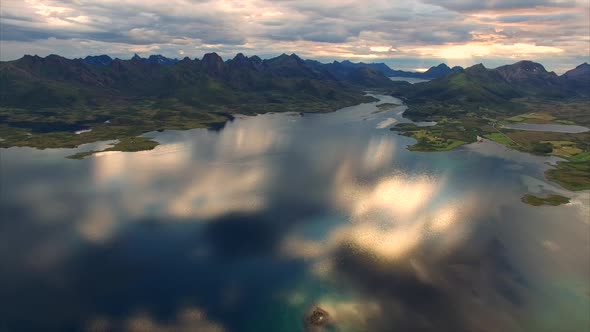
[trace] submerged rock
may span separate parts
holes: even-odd
[[[307,312],[304,319],[305,321],[306,329],[314,331],[320,327],[325,327],[331,323],[331,319],[329,313],[323,309],[317,306],[315,306]]]

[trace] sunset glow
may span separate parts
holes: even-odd
[[[548,0],[526,1],[431,1],[389,2],[325,1],[320,4],[314,1],[278,2],[261,0],[239,1],[211,1],[157,0],[147,1],[125,0],[119,1],[7,0],[2,3],[0,22],[2,26],[2,60],[16,59],[25,54],[47,55],[53,53],[69,57],[105,53],[127,59],[135,53],[145,56],[158,53],[170,57],[200,57],[205,53],[215,51],[226,59],[240,52],[250,55],[257,54],[264,58],[286,53],[296,53],[303,57],[327,61],[348,59],[378,61],[400,69],[424,68],[441,62],[465,66],[481,62],[490,66],[526,59],[544,62],[551,70],[562,71],[589,59],[588,23],[590,9],[587,1],[564,1]]]

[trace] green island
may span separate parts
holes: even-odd
[[[535,206],[540,206],[545,205],[556,206],[569,203],[570,199],[566,197],[556,194],[552,194],[546,197],[540,197],[530,194],[526,194],[520,199],[523,203]]]
[[[152,139],[144,137],[127,137],[120,140],[116,143],[110,147],[103,150],[97,151],[93,150],[81,152],[65,157],[71,159],[82,159],[95,153],[99,152],[112,151],[133,152],[151,150],[155,148],[158,144],[158,142],[152,140]]]
[[[395,108],[396,107],[401,106],[396,104],[390,103],[383,103],[377,105],[378,111],[374,112],[377,113],[378,113],[391,110]]]

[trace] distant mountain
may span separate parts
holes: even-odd
[[[416,118],[425,118],[439,113],[447,115],[460,114],[470,111],[475,111],[482,107],[493,108],[499,110],[510,110],[517,106],[512,99],[526,97],[562,99],[566,98],[584,98],[590,94],[589,84],[590,76],[586,75],[589,66],[584,64],[560,77],[552,72],[547,72],[541,64],[530,61],[521,61],[514,64],[503,66],[493,69],[488,69],[480,64],[458,71],[453,72],[446,76],[426,82],[413,85],[398,86],[396,93],[407,98],[409,104],[415,106],[406,112],[408,116]]]
[[[106,55],[101,55],[97,56],[89,56],[85,57],[82,61],[87,64],[91,65],[102,66],[106,66],[110,64],[113,60],[110,56]]]
[[[445,76],[454,71],[462,70],[464,68],[458,66],[450,68],[444,63],[431,67],[425,72],[414,72],[392,69],[384,63],[366,63],[362,62],[356,63],[346,60],[341,62],[335,61],[333,63],[325,64],[312,60],[304,60],[298,59],[316,68],[321,67],[335,77],[340,79],[344,79],[355,70],[362,69],[369,69],[373,71],[382,73],[385,77],[403,77],[427,79],[432,79]],[[166,65],[173,65],[181,60],[168,58],[161,55],[151,55],[147,58],[143,58],[136,54],[131,59],[131,61],[146,63]],[[98,56],[88,56],[81,60],[87,64],[97,66],[106,66],[112,63],[113,59],[107,55],[100,55]],[[228,63],[234,61],[240,62],[244,64],[248,62],[247,57],[240,53],[233,59],[224,61]],[[272,61],[285,61],[290,56],[283,54]],[[253,56],[255,62],[261,63],[262,61],[259,57]],[[218,58],[214,60],[220,62]],[[362,70],[366,73],[370,72]]]
[[[147,58],[143,58],[136,54],[130,59],[133,61],[154,64],[169,65],[177,63],[180,60],[176,59],[172,59],[165,57],[161,55],[151,55]],[[97,56],[88,56],[83,59],[74,59],[77,60],[82,60],[86,64],[96,66],[107,66],[111,64],[113,60],[110,56],[106,55],[99,55]]]
[[[588,63],[584,63],[569,71],[560,76],[561,81],[572,91],[575,91],[580,94],[590,94],[590,66]]]
[[[428,69],[428,70],[421,74],[422,77],[425,78],[433,79],[443,77],[453,72],[460,71],[464,69],[460,66],[456,66],[452,68],[448,67],[446,64],[442,63],[440,64],[432,67]]]
[[[366,63],[362,62],[358,63],[354,63],[348,60],[345,60],[341,62],[334,61],[332,64],[333,67],[340,66],[344,68],[368,68],[373,70],[378,71],[389,77],[394,76],[396,71],[391,69],[390,67],[383,63]]]
[[[154,63],[168,65],[174,64],[178,62],[178,59],[172,59],[165,57],[161,55],[151,55],[147,58],[147,62],[150,63]]]
[[[583,63],[575,68],[568,71],[561,76],[565,78],[567,79],[574,80],[580,79],[587,80],[588,80],[590,76],[590,65],[587,63]]]
[[[424,72],[414,72],[392,69],[384,63],[363,63],[365,62],[354,63],[348,60],[345,60],[341,62],[335,61],[332,63],[325,65],[337,76],[342,73],[346,73],[350,68],[368,68],[379,72],[388,77],[405,77],[409,78],[432,79],[443,77],[453,72],[462,70],[463,68],[458,66],[451,68],[446,65],[447,64],[442,63],[437,66],[433,66]]]
[[[171,59],[156,54],[144,59],[136,54],[129,60],[113,59],[105,55],[87,57],[83,59],[67,59],[57,55],[51,55],[44,58],[28,55],[18,60],[0,63],[0,107],[33,108],[45,108],[70,106],[85,107],[95,107],[123,100],[137,99],[174,100],[193,107],[213,104],[220,105],[241,105],[253,98],[263,103],[265,99],[274,100],[305,98],[309,101],[347,99],[349,95],[362,96],[363,89],[370,87],[387,87],[392,85],[391,81],[379,71],[365,68],[347,68],[344,74],[334,75],[329,66],[305,61],[295,54],[283,55],[271,59],[261,60],[258,56],[249,57],[239,54],[232,59],[225,61],[216,53],[207,53],[201,60],[185,58],[181,60]]]
[[[536,92],[545,93],[554,89],[559,92],[564,88],[559,77],[553,72],[547,72],[546,70],[541,64],[530,61],[521,61],[516,63],[495,68],[493,71],[497,72],[504,80],[520,90],[527,90],[530,92]]]
[[[367,87],[386,87],[392,85],[392,83],[388,75],[384,73],[380,65],[382,65],[389,69],[385,64],[372,64],[354,63],[347,61],[339,62],[335,61],[331,63],[324,64],[314,60],[306,60],[305,62],[317,72],[321,73],[327,78],[350,82],[359,85]]]

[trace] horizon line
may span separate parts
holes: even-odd
[[[486,67],[484,62],[474,63],[467,67],[459,66],[451,66],[447,63],[443,61],[437,65],[432,66],[423,71],[417,69],[425,69],[423,68],[413,68],[413,72],[408,69],[395,69],[383,61],[389,60],[391,59],[381,59],[381,62],[367,62],[361,61],[355,62],[350,59],[336,60],[329,62],[323,62],[317,59],[307,58],[303,58],[295,53],[288,54],[283,52],[279,55],[271,57],[262,57],[255,54],[249,56],[241,52],[236,53],[234,57],[225,59],[215,51],[213,52],[204,53],[201,57],[202,58],[185,56],[181,58],[174,57],[174,58],[159,54],[150,54],[146,57],[143,57],[136,52],[128,59],[124,59],[106,54],[88,55],[81,57],[70,58],[54,53],[49,54],[46,56],[40,56],[37,54],[24,54],[19,58],[11,60],[0,60],[0,63],[16,61],[20,60],[28,56],[31,57],[35,57],[44,59],[51,56],[56,56],[70,60],[83,60],[88,57],[93,57],[108,56],[111,60],[130,61],[137,56],[141,59],[148,59],[153,56],[160,56],[170,60],[178,61],[179,62],[186,59],[193,61],[197,60],[202,61],[206,55],[215,54],[225,62],[234,59],[240,54],[247,58],[257,57],[263,60],[269,60],[284,56],[295,56],[305,61],[316,61],[322,64],[327,64],[349,62],[355,64],[382,64],[395,71],[401,71],[418,73],[422,73],[430,68],[434,68],[440,65],[445,65],[450,68],[459,67],[466,69],[477,65],[481,65],[488,69],[495,69],[507,65],[512,65],[521,62],[531,62],[539,64],[547,70],[541,62],[526,59],[504,64],[496,67]],[[586,60],[570,69],[574,69],[584,64],[589,65]]]

